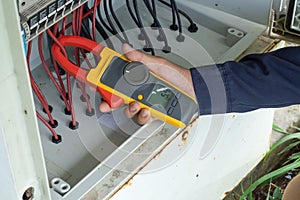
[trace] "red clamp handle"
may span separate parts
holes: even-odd
[[[69,60],[61,51],[60,47],[55,42],[52,47],[52,54],[54,58],[66,72],[73,76],[77,79],[83,82],[91,84],[86,80],[87,74],[88,76],[89,71],[83,69],[69,61]],[[78,36],[62,36],[58,38],[58,39],[62,46],[71,46],[84,49],[90,52],[99,57],[100,53],[104,47],[104,46],[86,38],[85,38]],[[99,92],[102,97],[111,107],[112,108],[117,108],[121,106],[123,104],[124,100],[121,98],[99,87],[97,87],[98,92]]]

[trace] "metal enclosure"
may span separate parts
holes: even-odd
[[[230,114],[196,117],[186,129],[182,130],[156,120],[142,127],[130,127],[131,135],[123,135],[111,125],[102,126],[99,120],[109,120],[113,117],[124,121],[124,116],[116,110],[112,116],[100,114],[91,118],[79,114],[80,127],[76,133],[64,127],[67,121],[61,114],[61,105],[51,84],[42,69],[34,53],[32,62],[34,66],[32,71],[38,82],[43,84],[42,90],[47,93],[47,97],[55,106],[54,115],[63,124],[56,129],[64,136],[63,145],[55,145],[49,142],[49,134],[44,126],[35,118],[35,109],[41,110],[40,105],[34,102],[28,75],[20,31],[17,1],[0,1],[0,24],[2,28],[0,32],[0,42],[5,49],[0,56],[2,62],[0,80],[2,95],[0,109],[0,155],[2,159],[1,170],[1,199],[22,199],[24,192],[32,191],[35,199],[71,200],[78,199],[193,199],[221,199],[226,191],[232,188],[257,164],[268,149],[273,115],[273,109],[267,109],[241,114],[234,113]],[[176,43],[174,32],[167,32],[174,53],[167,55],[159,52],[158,56],[163,56],[187,68],[237,59],[250,47],[267,28],[271,4],[270,0],[249,1],[245,0],[235,1],[178,0],[179,6],[191,15],[200,28],[197,34],[187,33],[186,44]],[[57,178],[71,186],[69,191],[59,193],[51,182]],[[161,20],[164,26],[169,26],[169,15],[165,6],[159,6],[158,11],[161,15]],[[119,18],[126,19],[128,15],[123,2],[115,1]],[[124,20],[124,25],[133,41],[137,33],[132,24]],[[268,46],[268,42],[258,40],[259,45],[252,47],[257,52],[263,52]],[[79,100],[76,104],[76,112],[80,113],[84,108]],[[99,103],[99,96],[90,93],[95,105]],[[74,99],[79,99],[79,93],[74,86]],[[142,12],[144,20],[150,22],[147,12]],[[143,47],[139,41],[133,44],[137,48]],[[241,37],[233,34],[230,30],[242,33]],[[155,47],[160,48],[162,44],[153,42]]]

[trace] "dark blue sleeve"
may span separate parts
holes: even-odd
[[[214,114],[234,112],[245,112],[261,108],[271,108],[282,107],[294,104],[300,104],[300,47],[288,47],[268,53],[248,55],[238,62],[229,61],[222,64],[204,66],[190,69],[195,91],[199,106],[199,114],[203,115],[208,114]]]

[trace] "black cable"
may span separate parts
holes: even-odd
[[[136,18],[140,25],[140,29],[145,39],[145,41],[146,43],[144,48],[143,49],[144,51],[149,52],[151,51],[152,55],[156,54],[154,52],[154,48],[153,50],[152,44],[149,37],[148,36],[144,28],[144,26],[141,19],[138,6],[137,1],[138,0],[133,0],[133,6],[136,14]]]
[[[113,0],[109,0],[109,8],[112,16],[118,27],[122,33],[124,38],[127,42],[129,45],[129,41],[128,37],[123,28],[114,11],[113,6]]]
[[[159,33],[158,40],[160,41],[164,41],[165,45],[163,48],[163,52],[168,53],[171,51],[171,47],[168,44],[167,38],[165,34],[159,21],[153,12],[153,9],[152,11],[151,6],[149,0],[143,0],[143,1],[147,8],[153,18],[155,22],[158,26]]]
[[[108,47],[114,49],[112,42],[109,37],[108,35],[103,28],[99,22],[97,18],[96,19],[96,29],[97,31],[101,36],[106,43]],[[84,13],[86,13],[90,10],[89,9],[87,5],[86,3],[84,6]],[[91,15],[88,15],[88,18],[92,24],[92,22],[93,14],[89,14]],[[87,26],[88,30],[91,30],[88,28]]]
[[[178,12],[182,15],[189,21],[190,25],[188,28],[189,31],[192,32],[197,32],[198,28],[197,26],[193,21],[190,16],[183,11],[179,9],[178,8]],[[171,4],[168,3],[162,0],[158,0],[159,2],[171,8]]]
[[[178,29],[178,27],[176,23],[176,12],[174,7],[172,3],[170,4],[171,6],[170,5],[172,12],[172,24],[170,25],[170,29],[174,31],[177,31]],[[171,0],[170,1],[171,3]]]
[[[110,27],[114,34],[117,38],[121,38],[120,34],[119,34],[114,25],[112,21],[111,20],[108,10],[107,4],[107,0],[103,0],[104,8],[105,15],[108,22],[110,26]],[[123,43],[128,43],[127,40],[122,38],[122,40],[119,40]],[[112,1],[110,0],[109,0],[110,2]]]
[[[110,38],[107,33],[106,33],[98,20],[96,18],[96,28],[99,33],[100,33],[102,37],[105,41],[109,48],[114,49],[114,46]],[[92,23],[92,14],[90,18],[89,18],[91,21]],[[106,35],[102,35],[104,32],[105,34]]]
[[[140,34],[138,35],[138,39],[141,40],[145,40],[143,33],[141,29],[142,25],[141,24],[138,20],[133,11],[130,4],[129,0],[126,0],[126,5],[130,15],[133,20],[140,30]]]
[[[182,34],[182,27],[180,15],[178,11],[178,10],[175,0],[170,0],[172,7],[172,11],[174,8],[177,18],[179,31],[179,35],[176,38],[177,41],[179,42],[183,42],[185,38]]]
[[[133,20],[139,29],[140,30],[140,34],[138,35],[138,39],[141,40],[145,40],[145,44],[146,43],[143,49],[146,52],[151,52],[152,55],[155,55],[154,49],[152,48],[152,44],[149,37],[144,29],[144,27],[139,15],[138,7],[137,6],[137,2],[135,0],[133,1],[135,12],[136,13],[135,15],[131,7],[129,0],[126,0],[126,5],[130,15]]]
[[[116,33],[113,31],[114,30],[110,28],[109,25],[107,25],[102,16],[100,8],[100,3],[99,6],[97,8],[97,14],[99,18],[101,23],[111,34],[115,35]]]
[[[82,23],[82,27],[81,36],[85,37],[91,40],[92,40],[92,37],[89,31],[89,30],[88,26],[89,28],[88,20],[90,19],[86,18],[84,19],[83,19]]]
[[[155,0],[150,1],[152,2],[152,11],[155,17],[156,18],[157,18],[156,5]],[[152,28],[157,28],[158,26],[158,25],[155,20],[154,21],[151,25]]]
[[[135,16],[131,8],[129,0],[126,0],[126,5],[130,15],[133,20],[138,27],[140,27],[140,25]]]
[[[116,38],[120,40],[121,43],[126,43],[126,41],[121,37],[120,36],[115,29],[112,28],[107,24],[106,23],[102,17],[100,7],[101,4],[99,4],[98,8],[97,6],[97,10],[98,18],[99,18],[101,23],[112,35],[116,36]]]

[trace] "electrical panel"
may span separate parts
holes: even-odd
[[[25,37],[27,42],[37,36],[37,35],[61,20],[61,19],[69,14],[80,6],[84,4],[88,0],[39,0],[35,1],[31,0],[19,0],[19,10],[22,28],[23,28],[25,33]]]
[[[287,1],[279,0],[274,0],[273,3],[270,16],[270,23],[269,34],[271,37],[288,40],[297,43],[299,43],[300,30],[300,2],[297,0],[291,0]]]
[[[27,72],[27,76],[18,74],[20,83],[25,87],[30,86],[33,93],[21,98],[33,98],[34,104],[29,101],[23,104],[32,106],[35,110],[29,115],[32,119],[37,120],[38,128],[33,125],[30,129],[38,132],[35,148],[42,152],[39,169],[41,174],[45,173],[47,177],[37,176],[48,189],[43,189],[47,197],[54,200],[95,199],[124,199],[131,192],[124,194],[121,190],[135,176],[155,162],[155,158],[162,163],[169,161],[164,168],[183,159],[191,146],[193,155],[199,155],[199,159],[194,159],[190,166],[199,166],[198,171],[207,161],[209,170],[210,160],[221,152],[225,152],[224,158],[229,158],[229,149],[221,150],[222,145],[215,149],[220,137],[225,144],[230,140],[236,141],[237,148],[244,145],[250,147],[252,143],[242,143],[243,137],[249,137],[249,141],[259,140],[262,145],[255,151],[245,148],[240,151],[248,154],[253,163],[243,166],[248,160],[237,156],[235,179],[221,188],[211,187],[216,190],[215,196],[221,197],[223,192],[236,184],[236,180],[244,176],[246,172],[240,169],[250,170],[268,147],[268,137],[260,132],[269,130],[273,111],[264,111],[243,116],[225,115],[220,118],[213,116],[198,119],[196,111],[188,127],[182,129],[156,119],[142,127],[133,119],[128,119],[124,114],[124,106],[107,113],[100,112],[98,107],[103,101],[101,94],[81,79],[68,73],[52,53],[52,47],[54,43],[59,46],[62,53],[75,65],[86,71],[94,69],[101,58],[84,49],[70,45],[65,48],[61,47],[59,37],[69,35],[86,38],[122,53],[122,44],[126,43],[145,53],[163,57],[186,68],[202,66],[239,58],[267,28],[270,0],[256,1],[250,5],[248,1],[242,0],[238,4],[234,1],[224,2],[213,2],[193,0],[176,1],[154,0],[128,0],[124,1],[100,0],[91,1],[85,0],[18,0],[17,5],[19,28],[24,31],[24,52],[18,54],[19,58],[27,57],[23,64],[17,67]],[[32,182],[20,186],[23,200],[38,196],[40,190]],[[229,134],[228,138],[223,138],[222,134],[229,133],[232,128],[237,132],[237,125],[247,127],[246,120],[257,121],[258,126],[252,128],[256,134],[250,134],[249,128],[241,134]],[[215,192],[201,190],[205,198]],[[162,152],[169,152],[162,160],[157,157]],[[220,102],[224,99],[215,99],[220,96],[212,94],[212,99]],[[265,124],[260,124],[262,118],[271,119]],[[204,146],[196,151],[192,145]],[[198,182],[195,186],[204,187],[205,183]],[[297,25],[293,22],[291,28],[296,30]],[[226,169],[226,173],[230,171],[229,164]],[[257,11],[258,15],[253,15],[253,11]],[[293,15],[297,16],[298,9]],[[214,124],[215,120],[221,123]],[[198,134],[201,139],[197,141]]]

